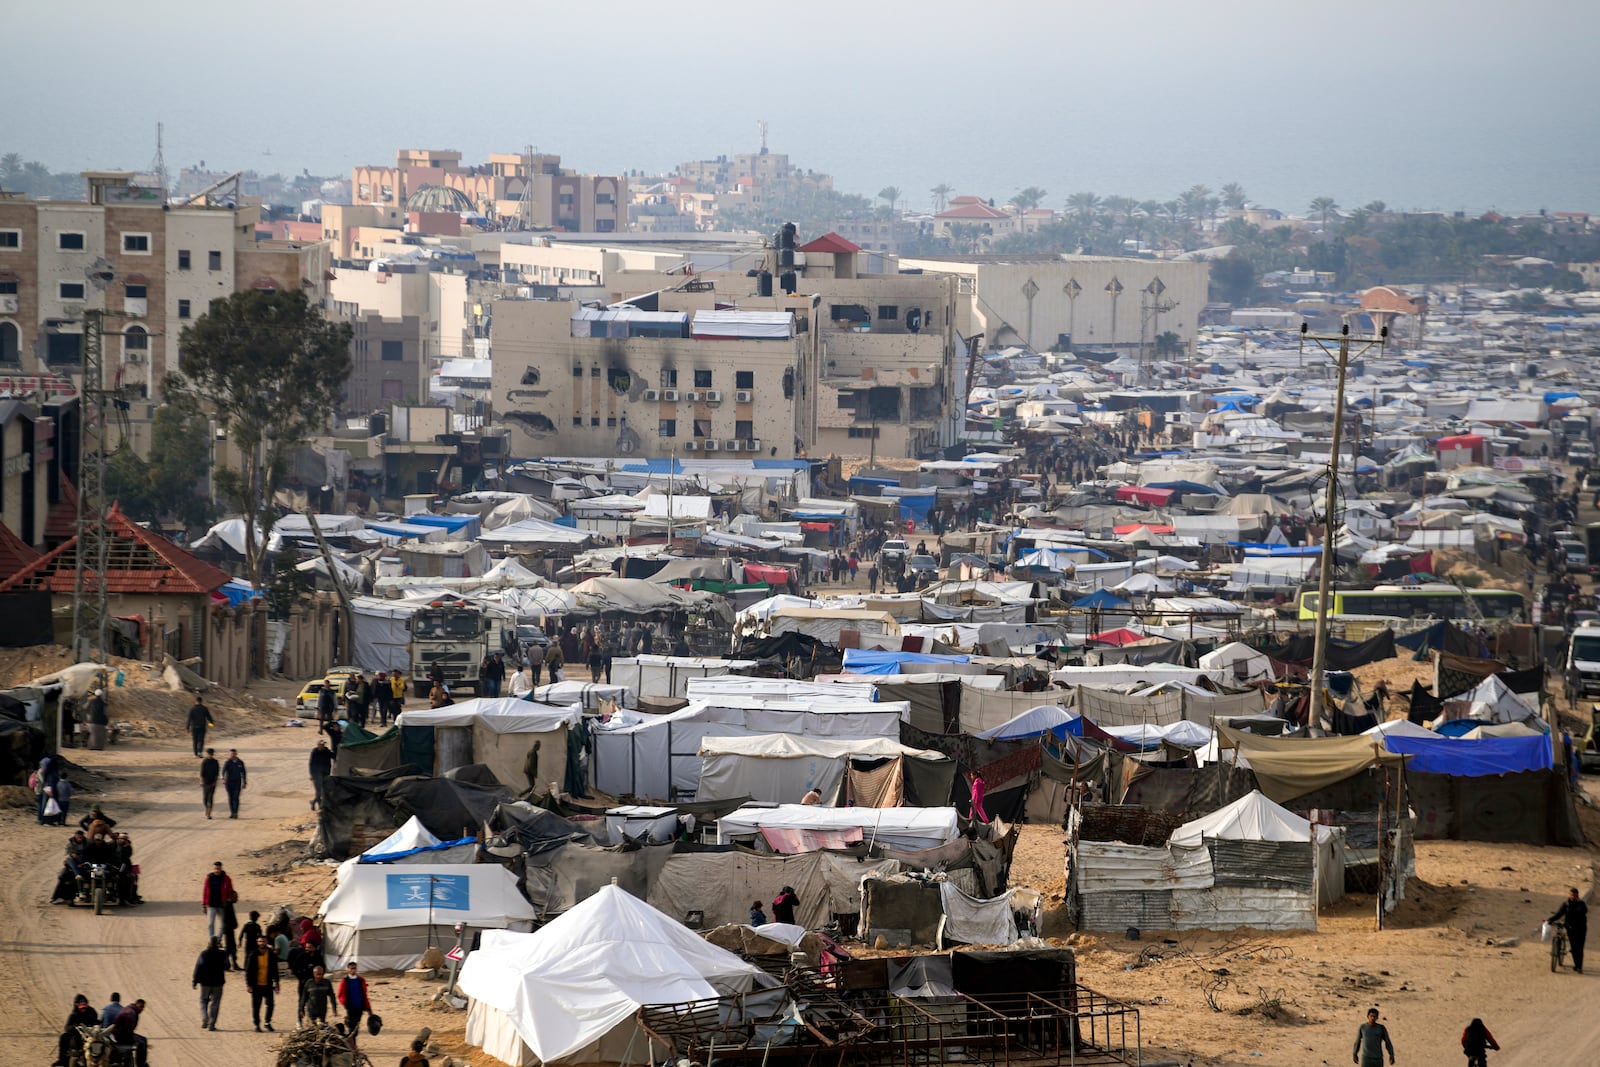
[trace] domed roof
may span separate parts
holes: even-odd
[[[424,185],[409,196],[406,203],[406,211],[437,213],[471,213],[475,207],[465,193],[452,187],[436,185]]]

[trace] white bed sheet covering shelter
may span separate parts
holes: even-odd
[[[950,807],[919,808],[834,808],[814,805],[785,804],[772,807],[744,807],[719,819],[719,842],[726,843],[733,838],[758,834],[762,827],[808,830],[844,830],[860,828],[864,838],[895,849],[918,850],[936,847],[955,839],[959,833],[956,810]]]
[[[428,727],[435,728],[435,775],[469,762],[487,765],[502,784],[520,787],[524,782],[524,760],[536,741],[540,747],[537,771],[540,781],[561,779],[565,771],[567,730],[581,719],[582,707],[578,704],[559,707],[535,704],[516,697],[473,699],[438,709],[403,712],[398,721],[403,728]],[[460,730],[471,739],[467,746],[446,743],[440,730]]]
[[[480,948],[469,956],[459,977],[459,988],[471,999],[466,1038],[507,1063],[593,1061],[617,1062],[601,1047],[607,1038],[620,1039],[619,1056],[634,1035],[634,1015],[641,1006],[698,1001],[748,991],[769,984],[757,967],[699,937],[696,933],[616,886],[606,886],[533,934],[485,933]],[[641,1063],[649,1055],[643,1040],[636,1049]]]
[[[460,922],[475,930],[529,929],[537,914],[520,892],[516,876],[499,864],[354,864],[319,909],[325,932],[325,949],[331,968],[342,970],[351,958],[368,970],[406,969],[415,965],[430,945],[445,947],[454,939],[453,924]]]
[[[909,747],[886,737],[851,739],[814,738],[786,733],[735,737],[706,737],[700,745],[701,769],[696,801],[733,800],[747,796],[757,801],[774,802],[801,797],[814,787],[825,798],[834,797],[851,758],[875,760],[909,756],[930,761],[949,760],[943,753]]]

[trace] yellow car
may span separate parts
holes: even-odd
[[[331,668],[321,677],[306,682],[296,699],[297,711],[302,712],[310,711],[315,712],[319,694],[326,681],[331,680],[335,687],[336,694],[342,694],[344,685],[348,678],[359,672],[361,668],[350,666],[336,666]]]

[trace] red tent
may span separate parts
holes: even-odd
[[[1128,485],[1119,487],[1116,492],[1116,497],[1119,501],[1139,503],[1158,506],[1163,506],[1169,503],[1173,496],[1175,491],[1171,489],[1159,489],[1148,487]]]
[[[1138,523],[1131,523],[1115,526],[1113,531],[1116,536],[1123,536],[1134,533],[1141,528],[1146,528],[1153,534],[1162,535],[1175,533],[1175,527],[1171,525]]]
[[[1146,639],[1146,635],[1124,628],[1119,628],[1093,635],[1089,640],[1119,647]]]

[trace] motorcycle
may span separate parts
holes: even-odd
[[[117,871],[103,863],[88,862],[80,865],[76,895],[70,904],[92,906],[96,915],[102,914],[106,907],[136,903],[134,899],[124,899],[120,887],[121,879]],[[137,876],[137,866],[133,873]]]

